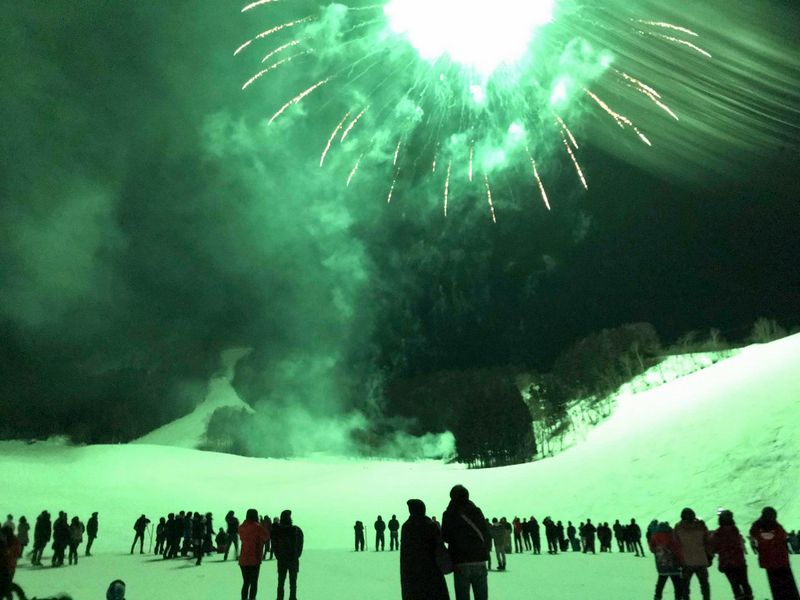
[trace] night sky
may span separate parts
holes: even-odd
[[[781,134],[745,150],[724,150],[719,157],[727,168],[697,166],[686,176],[629,157],[604,141],[581,149],[591,189],[584,193],[566,163],[548,172],[553,211],[544,210],[530,177],[510,175],[497,184],[497,225],[491,223],[482,196],[455,196],[446,220],[413,176],[401,182],[391,204],[386,204],[387,175],[367,172],[362,184],[345,191],[341,164],[319,170],[319,153],[330,131],[330,115],[317,117],[312,104],[275,133],[265,134],[264,121],[276,108],[276,86],[296,84],[279,78],[248,94],[239,89],[255,68],[252,61],[234,59],[232,52],[254,28],[229,1],[145,3],[59,0],[55,2],[6,2],[3,10],[0,115],[0,415],[4,437],[73,431],[97,414],[113,415],[86,439],[127,439],[186,412],[202,397],[208,377],[218,369],[220,352],[229,347],[253,347],[237,374],[237,387],[249,402],[294,416],[273,418],[276,427],[380,406],[380,385],[388,378],[440,370],[508,366],[547,370],[560,352],[590,331],[648,320],[667,344],[689,331],[717,328],[731,341],[743,341],[756,317],[774,318],[789,330],[800,327],[800,166],[797,95],[782,96]],[[784,39],[787,62],[798,60],[797,37]],[[798,16],[777,4],[795,24]]]

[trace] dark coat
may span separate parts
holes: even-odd
[[[400,549],[400,565],[402,600],[449,600],[449,594],[445,580],[436,560],[436,549],[442,543],[438,527],[426,516],[413,515],[402,525]]]
[[[723,525],[710,534],[710,540],[709,545],[712,552],[719,555],[719,570],[724,571],[730,569],[742,568],[746,566],[744,551],[744,545],[742,537],[738,529],[735,525]]]
[[[275,556],[279,562],[285,562],[291,565],[297,565],[302,554],[304,542],[304,538],[302,530],[298,527],[294,525],[279,524],[274,526],[271,533],[272,547]]]
[[[454,565],[469,563],[479,563],[488,561],[491,544],[491,540],[485,518],[481,510],[469,500],[459,502],[451,501],[442,518],[442,537],[447,544]],[[466,517],[474,524],[478,531],[470,525],[464,517]]]
[[[95,516],[91,516],[87,522],[86,528],[86,532],[88,536],[93,538],[97,537],[98,531],[98,518]]]

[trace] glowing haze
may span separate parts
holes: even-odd
[[[537,29],[553,20],[554,0],[535,0],[527,2],[516,0],[390,0],[384,8],[391,30],[407,37],[423,59],[434,62],[446,55],[453,61],[467,67],[473,68],[484,75],[489,75],[502,64],[513,64],[526,54]]]

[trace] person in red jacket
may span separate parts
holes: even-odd
[[[676,600],[683,598],[683,585],[681,567],[682,558],[680,548],[674,536],[672,528],[667,522],[651,524],[650,533],[648,540],[649,548],[654,553],[658,577],[655,589],[654,600],[661,600],[666,581],[671,579]]]
[[[239,563],[243,579],[243,585],[241,591],[241,600],[255,600],[257,591],[259,574],[264,545],[269,540],[269,535],[266,530],[259,522],[259,515],[257,510],[252,508],[247,510],[245,522],[238,528],[238,534],[241,541],[241,551],[239,557]]]
[[[723,510],[718,515],[719,528],[711,533],[709,543],[711,552],[719,556],[718,568],[727,578],[732,588],[735,600],[753,600],[753,593],[748,580],[747,569],[744,552],[744,541],[736,525],[731,511]]]
[[[777,511],[771,507],[765,507],[762,511],[761,517],[753,524],[750,530],[750,535],[759,558],[759,565],[766,570],[773,600],[800,600],[800,595],[790,567],[787,545],[787,535],[784,529],[777,521]]]

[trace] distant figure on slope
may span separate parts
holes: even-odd
[[[36,566],[41,566],[41,561],[44,549],[51,538],[52,532],[52,527],[50,519],[50,513],[45,510],[37,517],[34,530],[34,544],[33,549],[32,564]]]
[[[442,540],[447,543],[454,569],[454,585],[456,600],[469,600],[471,588],[475,600],[488,600],[488,588],[486,564],[490,545],[489,532],[486,526],[486,520],[481,510],[469,498],[469,491],[463,485],[455,485],[450,492],[450,502],[442,518]]]
[[[118,579],[111,582],[107,590],[106,595],[106,600],[125,600],[126,588],[125,583],[121,580]]]
[[[206,526],[205,519],[199,512],[195,512],[191,522],[193,554],[196,560],[195,564],[198,566],[201,565],[203,555],[206,536]]]
[[[693,575],[697,575],[703,600],[710,600],[710,589],[708,575],[708,568],[710,564],[709,535],[707,527],[703,521],[697,519],[693,510],[689,508],[684,508],[681,513],[681,519],[674,528],[674,535],[680,547],[682,560],[682,582],[685,598],[689,597],[691,580]]]
[[[271,534],[279,525],[279,517],[274,517],[270,527],[267,531]],[[274,556],[274,545],[270,538],[269,547],[269,555],[267,560],[272,560]]]
[[[532,543],[533,547],[533,554],[537,555],[541,553],[541,543],[540,526],[538,522],[534,516],[531,516],[529,523],[530,530]]]
[[[20,544],[20,556],[22,556],[24,552],[25,548],[29,543],[29,535],[30,527],[25,516],[20,516],[17,531],[17,538]]]
[[[355,551],[357,552],[361,551],[363,553],[365,544],[364,527],[363,522],[357,520],[354,525],[355,545]]]
[[[614,536],[618,546],[619,552],[621,553],[625,552],[625,546],[623,526],[620,523],[618,519],[614,523],[613,527]]]
[[[568,542],[567,538],[565,534],[565,529],[563,524],[561,521],[557,521],[556,526],[556,534],[560,551],[563,552],[567,551],[568,547]]]
[[[166,519],[163,517],[161,517],[156,527],[156,542],[154,552],[154,554],[159,555],[163,554],[165,549],[166,539]]]
[[[596,528],[592,522],[588,518],[584,526],[584,534],[586,542],[585,547],[583,551],[585,553],[591,552],[592,554],[596,554],[595,544]]]
[[[74,516],[71,521],[69,527],[70,538],[68,542],[69,546],[68,563],[78,565],[78,548],[82,542],[85,529],[84,525],[77,516]]]
[[[263,515],[261,522],[262,528],[263,526],[269,536],[263,548],[263,554],[262,559],[266,560],[271,547],[271,539],[272,521],[268,515]],[[269,558],[272,558],[271,553]]]
[[[388,527],[390,534],[390,551],[394,550],[398,550],[399,547],[398,534],[400,526],[399,522],[394,513],[388,523]]]
[[[272,529],[272,543],[277,563],[278,576],[277,591],[277,600],[283,600],[285,581],[288,573],[290,591],[289,600],[296,600],[297,580],[299,569],[299,560],[302,554],[304,542],[304,537],[301,529],[293,524],[290,510],[284,510],[281,514],[279,524]]]
[[[597,538],[600,544],[600,552],[611,552],[611,547],[612,533],[611,529],[607,523],[600,523],[597,528]]]
[[[215,547],[213,539],[214,535],[213,516],[211,512],[205,514],[203,521],[204,525],[203,548],[204,552],[208,554],[213,554],[215,551]]]
[[[59,516],[53,524],[53,549],[54,553],[51,562],[52,566],[59,567],[64,565],[65,552],[69,546],[70,538],[70,530],[67,515],[64,511],[60,511]]]
[[[493,533],[492,524],[487,517],[486,522],[487,531],[489,532],[488,540],[489,538],[489,546],[487,556],[487,567],[490,572],[492,569],[492,550],[494,546]]]
[[[529,552],[532,548],[531,539],[530,524],[527,518],[523,518],[521,525],[521,531],[523,539],[524,545],[524,549]]]
[[[542,521],[545,528],[545,535],[548,546],[548,554],[558,554],[558,545],[556,527],[551,518],[548,516]]]
[[[235,554],[234,558],[238,560],[239,548],[239,544],[238,531],[240,524],[233,511],[232,510],[227,513],[225,518],[227,529],[227,537],[223,560],[227,560],[231,546],[235,546]]]
[[[242,542],[241,549],[238,559],[243,581],[241,592],[241,600],[255,600],[257,591],[260,567],[263,556],[263,547],[269,538],[269,534],[262,524],[258,523],[258,511],[252,508],[247,511],[245,520],[238,529],[237,533]]]
[[[644,552],[641,541],[642,535],[641,528],[632,517],[629,528],[631,544],[636,556],[644,557]]]
[[[376,533],[375,551],[381,550],[382,552],[385,548],[385,533],[386,525],[381,516],[379,515],[374,525],[374,529]]]
[[[427,517],[425,504],[421,500],[413,499],[407,501],[410,516],[402,526],[400,550],[400,571],[402,600],[449,600],[449,594],[444,576],[437,561],[437,554],[442,546],[441,534],[438,527]]]
[[[10,528],[12,532],[12,533],[16,531],[15,523],[13,517],[13,515],[9,514],[8,514],[5,522],[3,523],[2,528]]]
[[[521,520],[516,515],[512,521],[514,540],[514,552],[519,554],[522,550],[522,527]]]
[[[689,597],[682,594],[683,587],[680,548],[674,536],[672,529],[668,523],[660,522],[654,528],[648,542],[650,550],[654,553],[658,577],[655,589],[654,600],[661,600],[664,587],[668,578],[672,581],[675,600],[681,600]]]
[[[759,565],[766,570],[773,600],[800,600],[800,596],[789,562],[786,533],[782,526],[777,522],[777,513],[773,507],[765,507],[762,511],[761,517],[753,523],[749,533],[751,538],[754,542],[759,559]]]
[[[165,525],[165,543],[163,551],[163,558],[166,559],[174,558],[177,553],[177,549],[179,545],[179,526],[177,523],[174,513],[169,513]]]
[[[506,568],[506,533],[504,527],[499,523],[497,518],[493,518],[490,530],[490,533],[494,548],[497,564],[496,569],[503,572]]]
[[[216,552],[219,554],[227,554],[229,548],[228,539],[228,535],[224,528],[220,527],[218,532],[215,538]],[[238,556],[234,557],[238,559]]]
[[[578,541],[576,539],[577,531],[575,527],[570,520],[568,521],[567,530],[566,528],[567,537],[569,541],[571,550],[574,551],[576,550],[576,544],[579,549],[580,545],[575,543]]]
[[[85,556],[91,556],[91,550],[94,540],[97,539],[99,526],[98,521],[98,512],[93,512],[87,522],[86,526],[87,544],[85,552]]]
[[[718,529],[712,532],[709,537],[709,546],[712,553],[718,555],[718,568],[727,578],[731,586],[735,600],[753,600],[753,593],[749,584],[744,551],[744,540],[735,524],[732,511],[724,510],[718,516]]]
[[[143,513],[135,522],[133,528],[135,532],[135,536],[131,547],[130,554],[133,554],[136,543],[139,541],[140,545],[140,554],[143,554],[144,535],[150,521]]]

